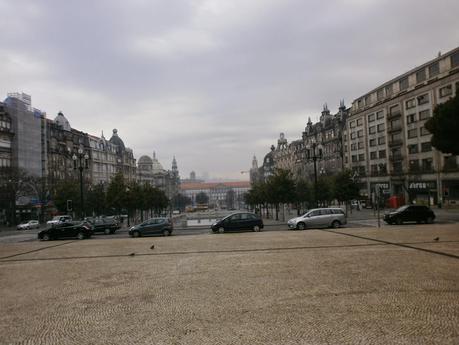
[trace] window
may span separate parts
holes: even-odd
[[[377,89],[377,99],[378,101],[383,99],[384,95],[384,91],[383,89],[379,89],[378,91]]]
[[[374,160],[372,159],[377,159],[377,151],[374,151],[370,152],[370,159]]]
[[[377,128],[378,132],[381,132],[385,130],[385,124],[383,123],[379,124],[378,123]]]
[[[351,150],[353,151],[357,149],[357,147],[356,143],[352,143],[351,146]]]
[[[422,169],[425,171],[432,171],[433,169],[433,162],[432,158],[422,159]]]
[[[378,171],[378,166],[379,165],[375,164],[370,166],[372,176],[373,175],[377,175]]]
[[[420,105],[424,104],[429,103],[429,98],[428,94],[423,94],[425,95],[418,96],[417,99],[418,105]]]
[[[417,159],[413,160],[410,160],[409,163],[409,170],[412,171],[418,171],[419,169],[419,160]]]
[[[416,102],[414,98],[413,99],[407,100],[405,104],[406,105],[406,109],[408,109],[412,108],[416,106]]]
[[[363,137],[363,130],[358,130],[357,135],[359,138]]]
[[[421,127],[420,131],[420,135],[423,136],[432,134],[425,128],[425,127]]]
[[[358,106],[358,108],[362,108],[363,104],[362,98],[361,100],[360,98],[357,102]]]
[[[376,139],[370,139],[369,143],[370,145],[370,147],[376,146]]]
[[[452,68],[457,67],[459,66],[459,51],[451,55],[451,66]]]
[[[384,118],[384,114],[383,111],[380,111],[376,113],[377,120],[378,119],[382,119]]]
[[[357,162],[357,155],[352,155],[352,162]]]
[[[440,97],[445,97],[451,95],[452,95],[452,84],[448,85],[439,89],[439,93]]]
[[[368,115],[368,122],[372,122],[375,121],[375,114],[372,114]]]
[[[428,152],[432,151],[432,146],[430,142],[423,142],[425,143],[421,143],[421,151],[424,152]]]
[[[373,126],[369,127],[369,134],[375,134],[376,132],[376,126]]]
[[[382,158],[386,158],[386,150],[380,150],[379,152],[379,156],[380,160]]]
[[[385,137],[383,136],[381,137],[379,137],[378,140],[378,145],[386,144],[385,143]]]
[[[395,130],[400,129],[401,127],[401,122],[400,118],[396,118],[395,120],[390,121],[390,129]]]
[[[364,146],[363,142],[358,142],[358,149],[363,149],[364,147]]]
[[[412,124],[410,123],[416,122],[416,114],[411,114],[407,116],[407,124]]]
[[[358,155],[359,161],[364,161],[365,159],[364,158],[364,154],[360,154]]]
[[[409,130],[408,131],[408,138],[416,138],[417,136],[417,128]]]
[[[371,97],[372,96],[369,95],[365,96],[365,105],[368,106],[370,105],[371,101]]]
[[[393,87],[391,83],[389,86],[388,84],[385,88],[386,97],[390,96],[391,94],[392,96],[393,91]]]
[[[408,87],[408,77],[405,77],[399,80],[399,86],[401,91],[406,90]]]
[[[360,118],[361,119],[357,119],[357,126],[361,126],[363,123],[362,119]]]
[[[439,63],[438,61],[434,63],[433,63],[428,67],[429,71],[429,78],[431,78],[439,74],[440,70],[439,67]]]
[[[356,137],[356,132],[352,132],[351,135],[351,139],[355,139]]]
[[[354,128],[355,126],[355,121],[351,121],[349,124],[350,128]]]
[[[411,144],[413,145],[408,145],[408,150],[409,154],[413,154],[418,153],[418,145],[416,144]]]
[[[430,116],[430,110],[426,109],[428,110],[420,111],[419,114],[419,120],[423,120],[429,118]]]
[[[422,82],[426,80],[426,73],[425,69],[423,69],[417,72],[416,73],[416,79],[417,83],[418,83]]]
[[[391,107],[390,108],[390,114],[393,115],[399,115],[400,113],[400,107],[397,103],[397,105],[395,105]]]

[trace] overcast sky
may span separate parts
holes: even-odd
[[[133,149],[136,158],[154,151],[164,167],[170,169],[172,157],[176,156],[181,176],[186,178],[193,169],[200,175],[205,172],[214,177],[248,179],[241,171],[250,169],[253,153],[260,162],[283,131],[289,141],[299,139],[309,116],[316,121],[325,101],[333,113],[343,98],[348,107],[352,100],[390,79],[435,57],[439,51],[445,52],[459,46],[459,0],[336,0],[318,1],[296,0],[110,0],[46,1],[0,0],[0,97],[5,99],[7,92],[21,91],[32,95],[32,105],[47,112],[48,118],[54,118],[59,110],[63,111],[73,128],[99,136],[102,130],[108,139],[115,127],[127,146]]]

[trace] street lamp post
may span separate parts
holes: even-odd
[[[77,154],[73,154],[72,158],[74,163],[74,170],[79,170],[80,188],[80,193],[81,215],[81,219],[85,219],[84,218],[85,213],[84,208],[83,183],[83,170],[89,168],[88,164],[89,158],[88,154],[84,152],[82,148],[78,148]]]
[[[314,196],[315,206],[318,207],[318,192],[317,187],[318,189],[317,172],[317,159],[322,159],[322,151],[323,147],[322,144],[318,143],[314,141],[310,144],[306,145],[308,160],[312,160],[314,164]]]

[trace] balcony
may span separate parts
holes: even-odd
[[[391,154],[389,155],[389,159],[390,161],[395,162],[402,161],[403,159],[403,155],[399,153],[395,153],[397,154]]]
[[[389,126],[387,130],[388,132],[388,133],[400,131],[402,130],[402,128],[401,124],[397,124],[399,125]]]
[[[401,146],[403,144],[403,140],[401,139],[392,139],[394,140],[389,140],[388,144],[390,147],[395,146]]]
[[[399,110],[397,111],[393,111],[395,112],[390,113],[387,115],[387,119],[394,119],[392,118],[400,117],[401,115],[401,111]]]

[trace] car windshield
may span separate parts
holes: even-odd
[[[402,206],[397,209],[396,208],[396,212],[400,212],[403,211],[409,207],[409,205],[405,205],[403,206]]]

